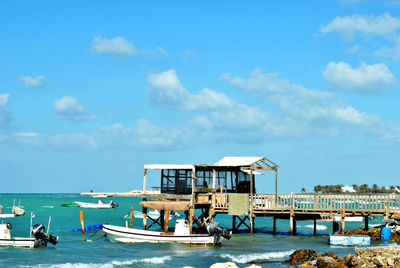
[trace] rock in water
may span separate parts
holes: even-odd
[[[337,262],[333,257],[329,256],[322,256],[317,258],[317,267],[320,268],[336,268],[338,267],[338,263]]]
[[[228,262],[224,263],[216,263],[210,266],[210,268],[237,268],[237,265],[235,263],[231,262]]]

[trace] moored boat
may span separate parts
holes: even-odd
[[[208,234],[190,234],[188,222],[184,219],[177,219],[174,233],[169,233],[145,230],[138,229],[118,226],[105,224],[103,226],[103,231],[106,233],[110,240],[115,242],[132,243],[146,242],[151,243],[164,243],[168,242],[185,244],[192,246],[211,246],[220,245],[223,239],[223,238],[230,239],[231,232],[219,227],[219,223],[213,222],[207,225]]]
[[[46,247],[48,243],[55,245],[58,241],[58,237],[48,233],[43,225],[37,224],[30,228],[31,232],[30,233],[30,237],[12,237],[11,234],[12,225],[9,223],[0,223],[0,246],[15,247],[22,247],[31,248],[42,247]],[[34,216],[31,213],[31,223]],[[50,220],[49,223],[50,225]]]
[[[103,203],[103,201],[102,200],[98,200],[98,203],[94,203],[82,202],[75,201],[74,204],[78,205],[79,207],[86,208],[96,208],[101,209],[114,208],[119,206],[118,204],[113,201],[111,201],[108,203]]]

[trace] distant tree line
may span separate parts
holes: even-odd
[[[399,191],[400,190],[400,186],[398,186],[390,185],[389,187],[385,187],[385,186],[380,187],[376,184],[373,184],[371,187],[367,184],[363,184],[359,186],[360,185],[353,184],[352,186],[355,193],[395,193]],[[317,193],[342,193],[343,188],[343,184],[339,184],[335,185],[318,185],[314,186],[314,192]],[[302,192],[304,192],[305,188],[302,188]]]

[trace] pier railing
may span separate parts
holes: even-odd
[[[249,195],[249,204],[252,204],[254,211],[270,210],[277,211],[281,210],[286,211],[323,212],[332,212],[343,211],[388,213],[391,211],[400,211],[400,195],[394,194],[368,194],[364,195],[352,194],[271,194],[254,194],[252,200]],[[216,193],[215,209],[227,209],[229,202],[229,194]]]

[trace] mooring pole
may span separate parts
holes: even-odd
[[[84,225],[84,211],[80,211],[80,220],[81,230],[81,234],[83,235],[85,234]]]
[[[130,216],[130,228],[133,228],[133,219],[134,209],[135,208],[131,207]]]
[[[364,217],[364,226],[365,224],[364,229],[366,231],[368,231],[369,227],[369,216],[367,215],[365,216]]]
[[[317,222],[315,217],[313,221],[314,221],[314,236],[317,235]]]
[[[165,213],[164,228],[164,232],[166,232],[167,234],[168,230],[169,216],[169,210],[166,210]]]

